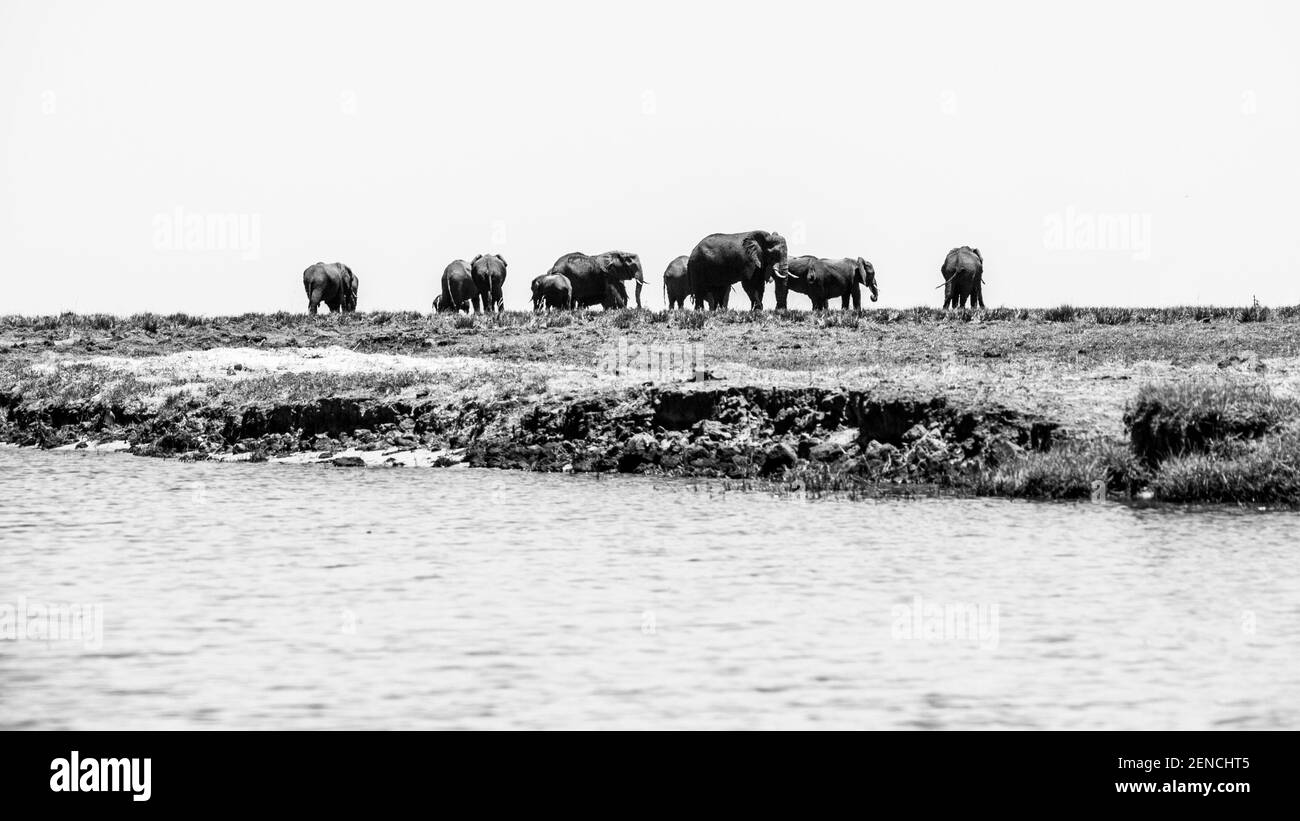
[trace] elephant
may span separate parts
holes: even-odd
[[[969,298],[972,308],[984,309],[985,305],[982,295],[983,271],[982,257],[978,249],[964,246],[950,250],[941,268],[945,298],[943,306],[945,310],[951,307],[965,309]]]
[[[457,259],[448,264],[444,270],[441,280],[441,292],[434,302],[435,311],[444,312],[464,311],[470,313],[471,304],[474,312],[481,312],[481,306],[479,292],[473,277],[470,264],[461,259]]]
[[[477,255],[472,261],[470,267],[474,282],[477,288],[483,312],[499,312],[504,310],[502,289],[507,273],[507,263],[499,254]]]
[[[727,307],[732,284],[739,282],[750,300],[752,310],[761,310],[765,283],[773,278],[784,279],[788,276],[787,242],[779,234],[760,230],[734,234],[712,234],[701,240],[688,257],[687,272],[688,289],[697,301],[697,309],[706,304],[710,310]]]
[[[789,275],[786,279],[778,279],[775,284],[777,309],[786,309],[789,290],[804,294],[810,298],[814,310],[826,310],[829,306],[829,300],[836,297],[841,298],[841,308],[848,309],[851,300],[854,309],[861,309],[860,287],[865,285],[871,292],[871,302],[877,301],[879,293],[874,268],[871,263],[862,258],[823,259],[806,255],[790,260]]]
[[[664,273],[664,290],[666,306],[670,310],[674,308],[684,308],[686,299],[689,294],[687,274],[688,255],[681,255],[670,262]],[[698,298],[695,298],[695,306],[698,307]]]
[[[560,310],[566,310],[572,307],[572,287],[568,278],[560,274],[542,274],[532,280],[531,287],[534,311],[541,311],[545,308],[552,308]]]
[[[573,307],[588,307],[599,303],[606,309],[627,308],[627,294],[622,282],[634,278],[639,285],[644,285],[645,281],[639,256],[633,253],[621,251],[611,251],[593,256],[578,252],[570,253],[560,257],[547,273],[565,276],[571,282]]]
[[[788,260],[788,277],[785,281],[778,279],[775,284],[776,308],[780,310],[788,310],[788,294],[792,290],[798,293],[806,294],[807,290],[805,285],[811,265],[818,258],[812,255],[802,255]]]
[[[357,307],[358,279],[348,266],[337,262],[329,264],[319,262],[306,269],[303,273],[303,285],[309,300],[308,313],[316,316],[320,303],[326,304],[332,313],[342,312],[347,313],[355,312]]]

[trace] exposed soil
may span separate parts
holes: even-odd
[[[991,473],[1038,453],[1089,442],[1126,443],[1125,411],[1142,384],[1211,379],[1262,383],[1279,396],[1300,397],[1300,318],[1289,315],[1244,323],[1238,315],[1105,324],[1095,320],[889,311],[761,314],[619,312],[463,317],[403,315],[253,316],[226,319],[73,317],[0,320],[0,441],[39,447],[93,447],[123,441],[132,453],[182,458],[316,461],[339,465],[455,465],[554,471],[611,471],[821,483],[833,488],[891,484],[971,489],[986,488]],[[1117,474],[1103,470],[1100,480],[1117,492]]]

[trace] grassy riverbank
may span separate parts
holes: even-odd
[[[904,489],[1040,498],[1147,497],[1177,501],[1299,505],[1300,309],[1132,309],[1063,307],[1045,310],[1000,309],[971,314],[928,309],[718,314],[635,311],[460,316],[383,313],[311,317],[295,314],[208,318],[181,315],[0,317],[0,441],[65,448],[125,441],[134,453],[184,458],[319,461],[334,464],[458,464],[543,470],[644,472],[774,482],[783,487],[863,493]]]

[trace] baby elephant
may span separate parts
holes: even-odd
[[[572,286],[570,280],[562,274],[546,274],[536,277],[531,283],[534,311],[541,311],[545,308],[563,310],[569,310],[572,306]]]

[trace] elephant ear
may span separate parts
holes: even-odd
[[[972,250],[975,256],[982,262],[982,256],[978,248],[973,248]]]
[[[497,254],[497,258],[500,262],[503,268],[507,267],[507,263],[505,259],[501,256]]]
[[[625,267],[628,272],[628,278],[633,279],[637,279],[639,283],[644,280],[644,272],[639,255],[633,252],[623,252],[622,254]]]
[[[861,257],[856,260],[857,266],[855,269],[855,279],[862,284],[866,285],[868,281],[867,274],[868,269],[867,267],[868,263]]]
[[[484,256],[481,254],[475,256],[471,262],[471,266],[477,263]]]
[[[623,271],[625,260],[622,252],[609,252],[590,257],[593,264],[607,283],[615,283],[625,278]]]
[[[751,260],[755,268],[763,268],[764,251],[762,243],[766,241],[766,232],[757,232],[746,237],[742,242],[742,246],[745,256]]]

